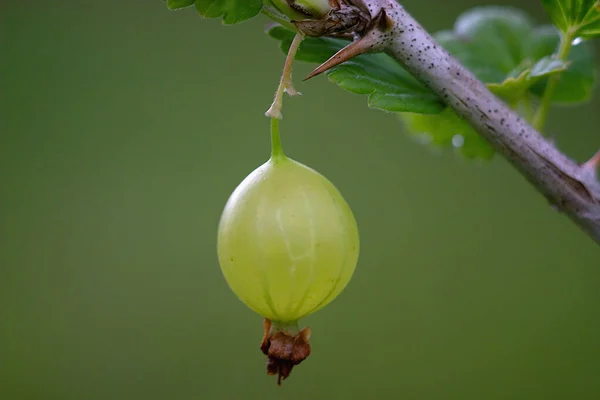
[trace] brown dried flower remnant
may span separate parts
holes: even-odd
[[[300,363],[310,355],[311,350],[309,342],[311,334],[311,330],[308,326],[296,334],[287,330],[274,327],[271,321],[265,318],[264,323],[264,336],[260,347],[262,352],[267,356],[267,374],[272,375],[278,375],[277,385],[281,385],[281,381],[286,379],[290,374],[294,366]]]
[[[358,2],[354,0],[329,0],[331,9],[326,15],[319,19],[310,18],[302,21],[292,21],[298,30],[307,36],[317,37],[328,36],[344,36],[348,34],[361,34],[367,27],[372,18],[369,12],[362,2]]]

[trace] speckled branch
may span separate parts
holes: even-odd
[[[394,0],[350,0],[355,3],[362,2],[369,10],[373,21],[380,20],[385,14],[385,23],[376,23],[351,45],[354,49],[359,48],[385,52],[397,60],[412,74],[426,85],[475,128],[477,132],[491,144],[497,152],[507,159],[548,199],[551,205],[568,216],[600,245],[600,184],[595,176],[599,157],[594,157],[587,163],[580,165],[568,158],[502,101],[496,97],[472,73],[440,46],[404,8]]]

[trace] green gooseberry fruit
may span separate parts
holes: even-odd
[[[218,258],[224,276],[231,289],[248,307],[269,320],[284,325],[294,325],[297,320],[319,310],[338,296],[350,281],[357,265],[359,250],[359,235],[356,221],[350,208],[336,187],[320,173],[284,155],[279,140],[279,132],[277,128],[272,133],[273,146],[271,158],[247,176],[232,193],[223,211],[218,230]]]

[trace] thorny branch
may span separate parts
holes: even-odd
[[[481,136],[491,143],[495,150],[508,160],[545,196],[554,208],[564,213],[600,245],[600,186],[596,174],[596,169],[600,163],[600,152],[581,166],[562,153],[506,104],[495,96],[468,70],[437,43],[411,15],[395,0],[329,0],[333,7],[329,14],[323,18],[323,30],[319,31],[314,22],[309,24],[296,22],[296,26],[301,32],[304,26],[310,26],[310,30],[303,31],[307,36],[332,35],[336,34],[331,22],[341,27],[339,34],[348,35],[349,27],[356,26],[359,30],[352,30],[355,40],[313,71],[307,79],[317,75],[357,55],[368,52],[385,52],[397,60],[412,74],[426,85],[475,128]]]

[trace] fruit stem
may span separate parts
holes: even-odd
[[[279,124],[280,120],[276,118],[271,118],[271,160],[279,160],[285,158],[285,155],[282,148],[280,137]]]
[[[281,112],[283,101],[283,93],[286,92],[291,96],[299,95],[300,93],[295,90],[292,81],[292,66],[297,52],[304,38],[303,33],[297,32],[290,46],[285,62],[282,74],[278,88],[276,92],[274,100],[272,104],[265,114],[268,117],[282,119],[283,117]]]

